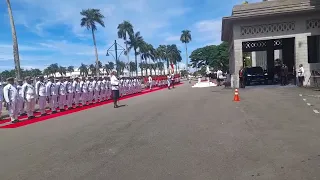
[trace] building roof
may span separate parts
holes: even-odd
[[[239,20],[269,16],[288,15],[288,14],[301,13],[310,12],[320,10],[320,0],[274,0],[272,1],[267,1],[255,3],[246,4],[238,5],[234,6],[232,10],[232,15],[228,17],[223,17],[222,22],[222,33],[221,37],[222,41],[228,41],[229,30],[232,29],[232,22],[238,20]]]

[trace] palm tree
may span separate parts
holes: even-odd
[[[68,66],[67,68],[67,72],[71,73],[70,74],[71,76],[72,72],[74,72],[74,66]]]
[[[19,53],[18,42],[16,32],[14,20],[12,12],[10,0],[6,0],[7,3],[9,16],[10,20],[12,36],[13,44],[13,53],[14,57],[15,71],[16,78],[19,79],[21,78],[21,73],[20,62]]]
[[[44,75],[49,76],[51,73],[50,68],[48,67],[44,69],[43,72]],[[3,72],[2,71],[2,73],[3,73]]]
[[[146,67],[146,63],[142,62],[141,63],[140,61],[139,66],[141,70],[141,76],[143,76],[143,69],[147,68]]]
[[[110,73],[109,71],[110,67],[109,69],[109,64],[105,64],[103,67],[103,74],[105,70],[108,76]]]
[[[124,70],[126,66],[126,65],[127,64],[122,61],[118,61],[118,65],[117,65],[120,72],[118,73],[121,75],[125,74],[124,73]]]
[[[150,64],[150,69],[151,67],[150,71],[151,73],[153,69],[155,73],[155,75],[157,75],[156,72],[157,68],[157,64]]]
[[[136,33],[129,36],[129,41],[128,39],[127,43],[129,47],[128,50],[129,50],[133,49],[134,51],[135,57],[135,61],[136,65],[138,65],[137,61],[137,57],[139,54],[140,48],[142,45],[144,41],[143,42],[143,38],[140,34],[140,32],[136,32]],[[138,76],[138,68],[136,68],[136,76]]]
[[[67,69],[65,67],[59,66],[58,71],[61,76],[66,75]]]
[[[48,65],[50,66],[48,68],[52,75],[53,74],[55,77],[56,75],[56,73],[59,72],[59,66],[56,62],[55,64]]]
[[[146,68],[145,66],[146,76],[148,76],[148,73],[147,72],[149,68],[147,67],[150,67],[146,64],[148,64],[147,60],[150,59],[154,60],[155,55],[155,51],[152,45],[145,42],[143,42],[140,47],[140,54],[141,60],[144,60],[145,62]]]
[[[86,76],[84,77],[88,76],[88,69],[86,65],[82,63],[80,67],[79,66],[80,75],[82,76]]]
[[[94,47],[95,51],[96,61],[95,68],[96,68],[95,72],[97,73],[97,76],[99,76],[99,69],[98,62],[99,62],[98,58],[98,54],[96,44],[95,33],[93,32],[97,30],[97,28],[96,23],[100,24],[103,27],[105,27],[104,20],[103,22],[104,16],[100,13],[100,9],[86,9],[88,10],[83,10],[79,13],[83,16],[81,20],[81,27],[85,27],[88,29],[86,30],[91,30],[93,39]]]
[[[127,56],[128,64],[129,62],[129,53],[128,44],[127,42],[128,38],[134,34],[133,28],[132,24],[128,21],[123,21],[123,23],[119,24],[117,28],[118,30],[118,38],[122,38],[125,42],[126,48],[126,53],[125,53]]]
[[[135,72],[137,67],[137,66],[135,62],[130,62],[129,65],[129,69],[130,73],[134,74],[132,73]]]
[[[186,69],[187,71],[188,63],[188,56],[187,45],[191,40],[192,42],[191,31],[189,30],[183,30],[180,38],[180,41],[185,44],[186,54]]]
[[[164,63],[162,62],[157,62],[157,68],[159,69],[160,73],[162,73],[164,69]]]
[[[108,62],[108,64],[110,69],[108,70],[112,71],[115,67],[115,63],[113,62]]]
[[[90,71],[92,76],[94,76],[95,73],[96,75],[96,69],[97,71],[96,67],[98,67],[92,64],[90,64],[88,68]]]

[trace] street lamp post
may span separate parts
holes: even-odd
[[[119,58],[121,55],[125,50],[120,44],[118,44],[116,40],[115,40],[112,46],[111,45],[107,51],[106,57],[107,56],[109,56],[109,51],[110,53],[114,58],[116,63],[117,76],[119,76]],[[114,51],[115,52],[115,56],[110,52]],[[113,47],[114,47],[114,50],[110,49]],[[118,55],[118,51],[120,51],[119,56]],[[119,46],[120,48],[117,47]]]

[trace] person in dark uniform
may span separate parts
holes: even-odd
[[[244,69],[241,65],[239,72],[239,82],[240,86],[239,84],[240,88],[245,88],[245,74]]]
[[[284,85],[288,85],[288,76],[289,74],[288,67],[285,63],[284,67],[285,65],[284,70],[285,73],[284,82],[285,80]]]
[[[281,77],[281,85],[284,86],[287,84],[287,79],[288,71],[288,67],[284,64],[282,64],[281,69],[280,75]]]

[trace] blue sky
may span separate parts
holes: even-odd
[[[85,29],[80,27],[80,10],[90,8],[99,8],[105,16],[105,28],[99,27],[96,34],[99,56],[99,60],[105,63],[109,61],[113,61],[113,57],[105,57],[106,51],[116,39],[122,44],[124,42],[117,39],[117,26],[124,20],[128,20],[133,24],[135,31],[140,31],[146,42],[150,43],[156,48],[160,44],[177,44],[182,52],[183,62],[185,62],[185,54],[184,47],[179,40],[181,30],[187,29],[191,30],[193,40],[189,45],[189,54],[195,49],[207,45],[220,43],[221,17],[230,15],[233,5],[242,3],[242,0],[228,0],[224,1],[212,0],[128,0],[15,0],[11,0],[18,38],[21,63],[21,68],[38,68],[42,69],[52,63],[57,63],[63,66],[67,66],[71,65],[78,67],[81,63],[88,64],[93,64],[95,59],[91,33]],[[10,24],[7,12],[7,7],[5,1],[0,1],[0,25],[1,29],[0,38],[0,71],[13,68],[12,42]],[[121,56],[120,59],[125,61],[127,57]],[[134,56],[130,54],[130,59],[134,60]],[[252,0],[248,2],[258,1]]]

